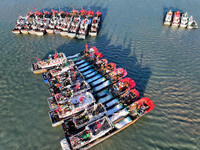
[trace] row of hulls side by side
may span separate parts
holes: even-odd
[[[171,25],[173,27],[179,27],[183,28],[194,29],[198,28],[198,26],[196,22],[193,18],[193,16],[191,16],[189,17],[187,12],[181,14],[179,11],[174,12],[174,14],[170,9],[169,13],[168,11],[165,17],[164,24],[165,25],[169,25],[167,26]]]
[[[39,11],[33,12],[34,11],[29,11],[27,15],[25,17],[19,16],[19,17],[16,22],[16,24],[12,31],[15,34],[28,34],[42,36],[46,34],[59,34],[62,36],[67,36],[71,38],[77,37],[79,39],[84,39],[87,35],[90,29],[92,20],[97,20],[93,18],[98,17],[98,20],[101,21],[99,17],[101,17],[102,16],[101,12],[97,11],[94,15],[94,11],[88,10],[90,11],[83,10],[83,8],[82,7],[80,11],[74,9],[69,13],[70,12],[65,12],[61,10],[60,11],[52,10],[51,12],[45,11],[43,11],[43,13]],[[82,28],[79,27],[82,20],[85,20],[84,23],[86,23],[84,27],[82,24]],[[77,32],[80,30],[80,33]],[[84,30],[85,32],[82,31]]]

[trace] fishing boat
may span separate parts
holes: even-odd
[[[52,125],[52,127],[55,127],[62,124],[63,123],[67,120],[68,121],[73,121],[74,124],[77,129],[81,128],[86,125],[100,118],[104,115],[106,111],[104,107],[101,103],[99,103],[97,104],[91,105],[91,106],[83,110],[77,114],[73,116],[69,119],[63,118],[59,118],[58,113],[58,106],[56,110],[49,111],[49,114]]]
[[[50,69],[50,67],[62,64],[66,59],[66,57],[64,53],[57,53],[57,52],[53,55],[49,54],[51,55],[49,55],[47,60],[44,60],[42,61],[38,58],[37,57],[38,61],[39,62],[32,64],[32,70],[34,74],[37,74],[46,72],[49,67]]]
[[[72,21],[71,24],[70,28],[69,28],[67,36],[71,38],[75,38],[79,28],[81,20],[80,17],[77,17],[75,16]]]
[[[171,10],[168,12],[167,12],[164,23],[164,25],[171,25],[172,17],[173,14]]]
[[[71,145],[72,149],[79,149],[83,147],[105,135],[114,128],[112,124],[106,116],[102,118],[87,125],[84,130],[81,131],[75,134],[68,138],[69,142],[68,146],[66,141],[65,145],[64,142],[61,142],[62,148],[66,150],[71,149],[70,147]]]
[[[91,21],[87,18],[85,18],[81,21],[80,26],[80,27],[76,35],[76,38],[81,39],[85,39],[88,33],[89,28],[91,24]]]
[[[52,68],[46,72],[42,74],[43,79],[45,83],[48,83],[48,80],[59,75],[63,74],[69,70],[73,65],[74,67],[74,63],[70,60],[66,60],[66,63],[65,61],[61,64]]]
[[[90,148],[101,142],[114,135],[126,128],[132,124],[145,114],[149,112],[154,109],[154,103],[149,99],[151,98],[144,97],[131,104],[124,109],[123,109],[109,117],[105,117],[96,121],[93,122],[83,128],[82,131],[78,130],[78,132],[76,128],[72,123],[70,127],[69,124],[67,124],[63,123],[63,129],[65,132],[66,139],[65,137],[60,143],[63,150],[68,150],[81,148],[86,149]],[[86,129],[88,129],[88,126],[92,125],[95,126],[94,131],[92,129],[92,134],[95,131],[102,132],[106,131],[102,128],[101,123],[97,128],[97,123],[101,122],[102,119],[107,118],[107,121],[111,126],[112,130],[111,128],[107,133],[109,134],[104,134],[100,136],[97,137],[99,138],[92,138],[94,137],[90,135],[91,132],[87,132],[86,136],[83,134]],[[76,136],[78,135],[83,135],[81,136]],[[96,129],[98,128],[99,130]]]
[[[71,25],[72,19],[71,15],[69,14],[71,13],[66,13],[65,21],[63,25],[62,24],[60,34],[63,36],[67,36],[68,34],[69,29]]]
[[[51,95],[55,97],[57,104],[58,105],[66,103],[69,99],[75,95],[77,95],[87,91],[91,88],[90,87],[87,82],[83,81],[76,81],[78,82],[74,85],[75,84],[69,84],[66,86],[59,86],[59,89],[55,90],[55,89],[53,86],[50,90]]]
[[[180,24],[180,12],[178,11],[174,13],[174,15],[172,25],[174,27],[178,27]]]
[[[66,103],[57,107],[55,107],[56,109],[50,111],[49,114],[50,119],[52,123],[52,126],[56,126],[61,124],[63,120],[84,110],[88,107],[94,104],[95,100],[92,94],[88,92],[84,93],[80,94],[82,95],[78,95],[69,99]],[[55,116],[57,116],[56,118],[55,120]]]
[[[75,10],[73,6],[73,10],[71,11],[72,21],[70,26],[68,32],[67,36],[71,38],[75,38],[78,31],[80,25],[81,19],[78,15],[78,10]]]
[[[102,16],[101,12],[97,11],[94,18],[93,18],[91,27],[89,33],[90,36],[97,36],[97,35],[99,31],[101,18]]]
[[[187,27],[189,29],[194,29],[198,28],[198,26],[195,20],[193,20],[193,16],[190,16]]]
[[[181,18],[181,22],[180,27],[185,28],[187,27],[188,21],[188,13],[186,12],[182,14]]]

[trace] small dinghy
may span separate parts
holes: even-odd
[[[164,23],[164,25],[169,25],[167,26],[171,25],[172,17],[173,14],[171,10],[168,12],[167,12]]]

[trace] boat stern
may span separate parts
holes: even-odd
[[[67,138],[65,138],[60,141],[60,142],[62,150],[71,150],[69,145],[66,139]]]

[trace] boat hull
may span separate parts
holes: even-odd
[[[43,36],[44,34],[44,32],[42,31],[38,31],[40,32],[36,31],[35,34],[38,36]]]
[[[28,30],[21,30],[21,33],[24,34],[29,34]]]
[[[68,32],[62,31],[60,33],[61,36],[67,36],[68,34]]]
[[[35,35],[36,34],[34,30],[30,30],[29,33],[30,34]]]
[[[180,24],[174,23],[172,23],[172,27],[179,27]]]
[[[182,28],[186,28],[188,26],[185,24],[180,24],[181,29]]]
[[[171,22],[164,22],[164,25],[169,26],[171,25]]]
[[[46,29],[46,32],[49,34],[53,34],[54,32],[54,30],[52,29]]]
[[[85,39],[86,37],[86,35],[81,35],[80,34],[76,35],[76,38],[79,39]]]
[[[90,37],[91,36],[95,36],[93,37],[97,36],[97,32],[89,32]]]
[[[20,34],[21,33],[20,30],[15,30],[11,32],[15,34]]]
[[[68,33],[68,37],[71,38],[75,38],[76,37],[76,33]]]
[[[41,69],[37,70],[33,70],[33,73],[36,74],[40,74],[48,71],[46,70],[48,69]]]
[[[60,29],[55,29],[54,32],[56,34],[60,34]]]

